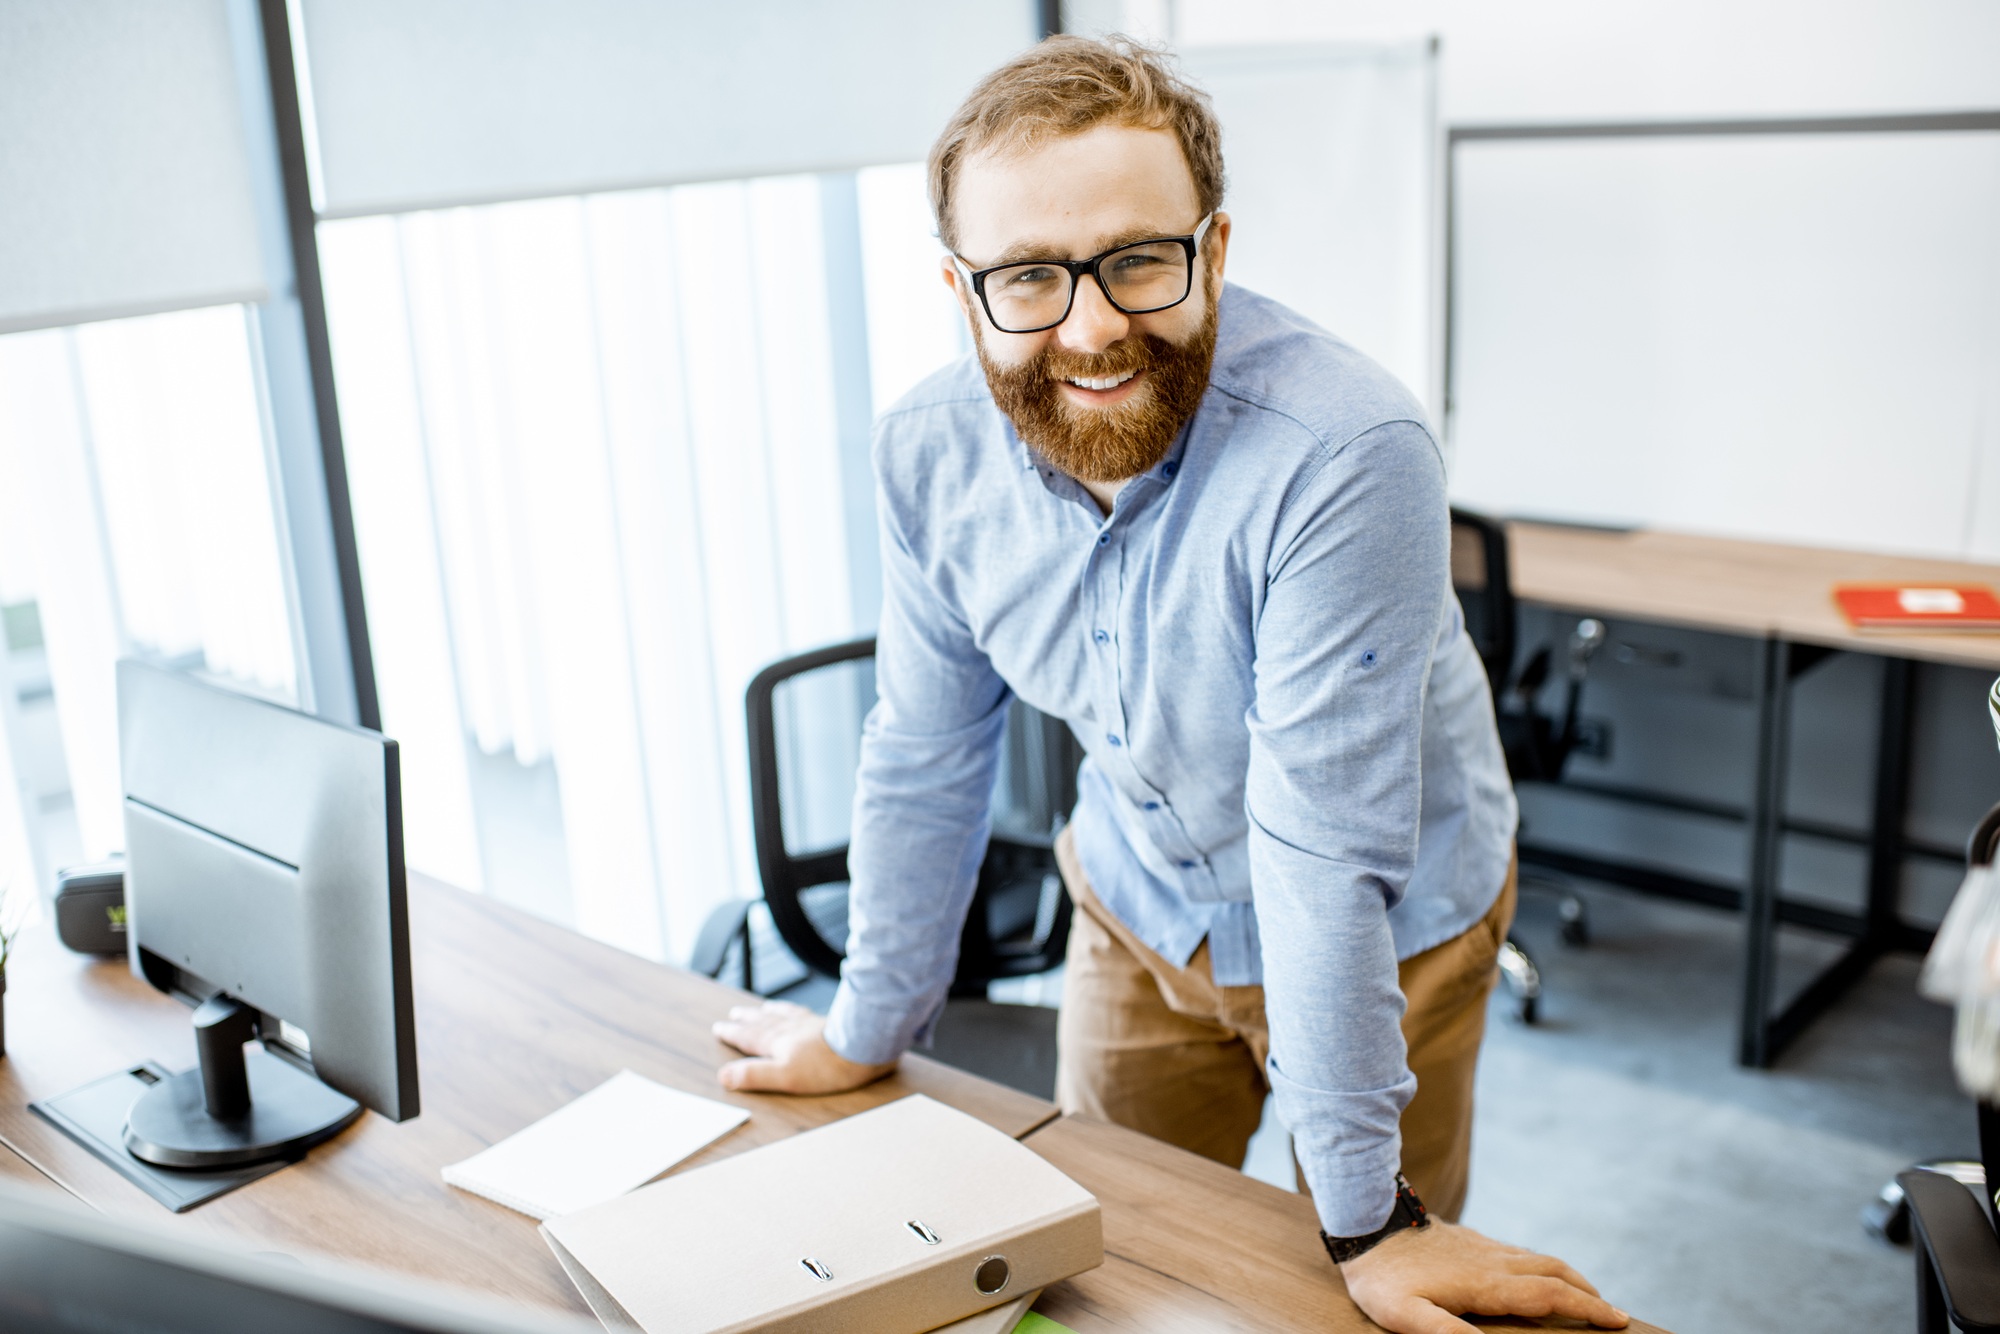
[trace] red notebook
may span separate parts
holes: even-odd
[[[1833,596],[1852,625],[1859,631],[1902,632],[1925,630],[2000,631],[2000,599],[1985,585],[1855,585],[1836,585]]]

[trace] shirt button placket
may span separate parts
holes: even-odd
[[[1120,753],[1127,774],[1136,777],[1137,771],[1130,758],[1126,720],[1123,714],[1121,692],[1119,687],[1120,661],[1117,645],[1107,630],[1100,628],[1093,633],[1095,641],[1109,650],[1105,655],[1099,676],[1104,694],[1100,716],[1105,719],[1105,739],[1108,747]],[[1099,548],[1105,548],[1104,559],[1098,562],[1099,595],[1096,604],[1115,615],[1119,606],[1121,578],[1119,552],[1109,551],[1113,530],[1108,519],[1098,538]]]

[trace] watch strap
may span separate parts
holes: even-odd
[[[1323,1231],[1319,1235],[1333,1263],[1340,1264],[1362,1255],[1393,1235],[1406,1230],[1419,1230],[1429,1225],[1428,1211],[1400,1171],[1395,1178],[1396,1192],[1390,1215],[1383,1226],[1368,1234],[1349,1237],[1335,1237]]]

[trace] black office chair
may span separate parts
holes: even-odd
[[[2000,1109],[1982,1098],[1976,1105],[1980,1161],[1944,1161],[1919,1164],[1899,1174],[1863,1215],[1864,1223],[1879,1236],[1898,1242],[1913,1239],[1918,1301],[1917,1334],[1949,1334],[1954,1329],[1970,1334],[2000,1332],[2000,1231],[1996,1231],[1996,1205],[1988,1183],[2000,1182]],[[1995,806],[1980,822],[1968,843],[1968,861],[1971,866],[1991,865],[2000,846],[2000,806]]]
[[[1535,706],[1551,671],[1552,649],[1541,645],[1516,674],[1518,609],[1511,583],[1506,531],[1500,521],[1455,507],[1450,511],[1452,583],[1463,610],[1467,629],[1485,667],[1495,702],[1498,727],[1509,772],[1514,781],[1557,782],[1578,741],[1581,692],[1591,659],[1605,640],[1605,627],[1593,618],[1581,618],[1567,642],[1567,684],[1560,713],[1550,717]],[[1512,933],[1501,952],[1500,966],[1523,1023],[1536,1022],[1542,988],[1539,967]],[[1550,881],[1560,895],[1561,936],[1566,943],[1580,946],[1588,942],[1588,921],[1584,903],[1565,883]],[[1539,877],[1522,875],[1524,887]]]
[[[847,828],[861,719],[874,701],[874,639],[868,638],[808,652],[769,665],[752,680],[746,695],[753,833],[765,904],[780,939],[807,969],[837,979],[848,933]],[[991,836],[962,934],[951,996],[983,999],[991,982],[1048,971],[1063,960],[1072,911],[1053,857],[1053,838],[1075,801],[1075,774],[1081,755],[1066,727],[1016,701],[1010,711]],[[694,969],[716,977],[735,958],[745,990],[756,990],[750,927],[751,901],[736,900],[717,909],[705,924],[690,961]],[[816,788],[808,775],[803,753],[817,744],[822,751]],[[829,772],[841,773],[845,786],[823,781]]]

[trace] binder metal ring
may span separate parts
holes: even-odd
[[[1011,1268],[1005,1256],[993,1255],[983,1259],[975,1270],[974,1284],[977,1291],[984,1296],[996,1295],[1005,1289],[1011,1277]]]

